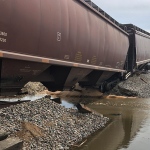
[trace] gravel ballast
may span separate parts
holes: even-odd
[[[70,147],[86,138],[93,133],[99,129],[103,128],[109,120],[107,117],[103,117],[100,115],[90,113],[88,114],[83,114],[79,113],[76,109],[70,108],[66,108],[54,102],[47,98],[43,98],[33,102],[24,103],[6,108],[0,109],[0,123],[1,129],[5,131],[10,133],[10,136],[16,136],[23,140],[23,150],[63,150],[70,149]]]
[[[110,93],[113,94],[118,95],[131,96],[135,96],[141,98],[150,98],[150,73],[146,74],[134,75],[135,76],[131,77],[124,81],[119,83]]]

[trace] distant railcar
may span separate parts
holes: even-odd
[[[128,33],[119,27],[119,24],[107,14],[89,0],[48,0],[44,1],[38,0],[0,0],[0,65],[1,69],[0,80],[1,81],[0,85],[1,93],[13,93],[18,92],[25,83],[29,81],[40,81],[51,90],[58,90],[71,88],[74,84],[78,82],[83,86],[100,86],[117,72],[121,74],[125,72],[124,66],[129,45]]]
[[[126,70],[129,72],[133,72],[137,70],[140,70],[145,69],[150,61],[150,33],[149,33],[138,27],[132,24],[124,24],[119,26],[121,27],[127,31],[129,35],[130,46],[129,49],[127,56],[126,66]]]

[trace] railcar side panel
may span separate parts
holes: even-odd
[[[105,66],[121,69],[123,69],[126,56],[129,44],[128,38],[127,36],[122,34],[113,27],[107,24],[106,23],[106,27],[105,32],[106,32],[105,37],[105,43],[104,48],[105,46],[104,55],[104,60],[105,58],[104,62]]]
[[[8,51],[9,47],[9,43],[10,29],[11,17],[12,9],[12,5],[13,5],[11,0],[3,1],[1,0],[0,3],[0,49],[7,49]]]
[[[31,0],[22,1],[24,0],[11,0],[12,6],[11,20],[9,25],[8,26],[10,31],[9,36],[9,41],[10,45],[8,50],[7,48],[6,50],[15,52],[33,55],[37,54],[37,51],[39,43],[40,32],[41,28],[40,26],[41,18],[40,5],[39,1],[35,0],[29,1]]]
[[[116,28],[112,23],[108,22],[105,18],[101,16],[96,14],[87,7],[83,5],[77,1],[73,0],[62,0],[64,1],[56,0],[47,0],[43,1],[37,0],[12,0],[4,1],[0,0],[0,13],[2,18],[0,20],[0,31],[6,32],[8,40],[4,37],[1,38],[7,42],[0,42],[0,48],[8,51],[31,55],[44,57],[74,62],[104,67],[108,68],[121,69],[123,70],[125,60],[127,51],[129,46],[128,38],[127,34],[121,32],[121,29]],[[8,15],[6,12],[7,9]]]
[[[136,62],[139,63],[145,63],[145,61],[149,61],[150,59],[150,36],[145,35],[145,36],[141,34],[142,35],[136,34],[135,33],[135,38],[136,42],[135,40],[136,46]]]
[[[43,0],[45,1],[40,1],[41,5],[41,26],[40,37],[38,53],[37,55],[40,56],[44,56],[50,58],[60,59],[61,57],[61,21],[61,4],[60,0]],[[64,7],[65,9],[67,8],[65,7]]]
[[[26,82],[30,80],[35,81],[40,81],[51,88],[60,89],[73,86],[75,82],[79,82],[83,85],[88,85],[92,86],[95,85],[100,86],[102,81],[107,79],[117,72],[125,72],[124,67],[126,57],[129,46],[128,34],[107,18],[98,12],[96,12],[82,0],[0,0],[0,67],[1,71],[0,76],[1,81],[0,86],[0,91],[8,87],[9,89],[14,85],[19,88]],[[14,69],[18,62],[20,64]],[[40,70],[36,70],[39,66]]]

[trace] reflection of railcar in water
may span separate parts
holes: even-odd
[[[78,82],[83,86],[93,86],[100,87],[106,82],[111,82],[125,73],[126,71],[124,67],[129,46],[129,41],[128,36],[129,34],[119,27],[119,23],[89,0],[49,0],[45,1],[35,0],[8,0],[6,1],[0,0],[0,54],[1,58],[0,61],[1,73],[0,75],[1,81],[0,85],[1,93],[14,92],[18,92],[21,87],[28,81],[39,81],[46,85],[50,90],[54,90],[70,88],[76,83]]]

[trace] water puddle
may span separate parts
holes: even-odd
[[[34,101],[38,99],[42,98],[46,96],[46,94],[39,94],[35,95],[27,95],[23,97],[9,98],[0,98],[0,101],[7,102],[17,102],[20,101],[18,102],[24,101],[31,100],[29,101]]]
[[[55,102],[66,108],[76,108],[73,102],[65,100],[64,98],[58,98],[54,96],[53,97],[52,95],[50,99]]]
[[[28,95],[27,95],[23,97],[17,97],[9,98],[11,97],[5,98],[0,98],[0,109],[11,106],[12,105],[21,104],[19,103],[25,102],[34,101],[38,99],[40,99],[46,96],[45,94],[39,94],[35,95],[32,95],[34,96]]]
[[[100,100],[95,104],[88,105],[90,108],[112,119],[113,120],[111,124],[107,126],[104,130],[89,138],[87,142],[82,146],[76,149],[79,150],[149,150],[150,144],[150,99],[127,99],[123,100],[111,99],[112,100],[102,99],[104,100]]]
[[[5,98],[0,98],[0,108],[8,107],[8,106],[17,104],[22,102],[35,101],[39,99],[43,98],[47,95],[45,94],[37,94],[35,95],[27,95],[23,97],[9,98],[11,97]],[[57,103],[66,108],[72,108],[77,109],[75,105],[73,104],[75,103],[69,102],[66,100],[51,96],[52,97],[49,97],[51,100]]]
[[[76,106],[72,103],[70,103],[64,100],[61,100],[61,106],[64,106],[66,108],[76,108]]]

